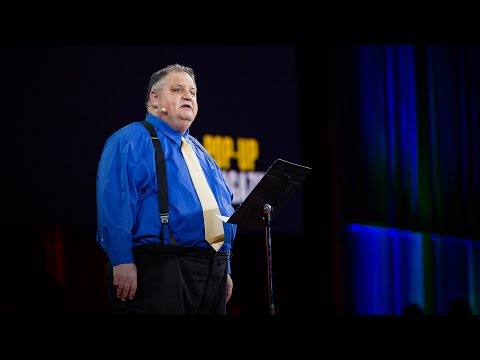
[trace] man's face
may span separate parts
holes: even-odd
[[[156,91],[158,104],[159,114],[158,116],[166,121],[178,132],[183,133],[191,126],[198,112],[197,96],[197,90],[193,80],[186,72],[171,72],[161,80],[161,89]],[[163,107],[167,111],[160,112]]]

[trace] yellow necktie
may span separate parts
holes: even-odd
[[[195,153],[192,148],[182,136],[182,143],[181,150],[185,160],[192,180],[198,196],[200,200],[203,212],[205,232],[205,237],[206,239],[217,252],[224,243],[224,234],[223,223],[216,215],[220,215],[218,205],[211,189],[207,182],[206,178]]]

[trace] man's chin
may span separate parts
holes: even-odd
[[[193,122],[193,119],[189,118],[189,119],[184,118],[180,118],[179,120],[175,122],[175,130],[180,133],[182,134],[190,127]]]
[[[188,124],[189,127],[193,122],[194,120],[193,116],[188,116],[190,117],[183,117],[178,119],[180,119],[182,124]]]

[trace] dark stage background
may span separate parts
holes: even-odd
[[[241,199],[277,157],[313,168],[305,182],[272,221],[273,274],[276,311],[280,315],[355,314],[400,314],[406,305],[418,304],[428,314],[446,314],[451,300],[467,303],[475,314],[480,313],[480,222],[480,145],[480,51],[477,46],[369,45],[330,46],[299,44],[254,45],[37,45],[5,45],[0,51],[4,73],[2,79],[2,205],[3,269],[10,295],[2,297],[1,310],[8,314],[108,314],[104,280],[105,255],[96,244],[95,176],[103,143],[112,132],[131,122],[144,120],[146,87],[151,73],[175,61],[194,68],[197,74],[199,114],[190,132],[203,142],[211,135],[225,146],[233,144],[236,150],[249,143],[243,158],[227,159],[224,168]],[[238,315],[269,315],[265,242],[263,229],[239,227],[232,258],[234,292],[227,313]]]

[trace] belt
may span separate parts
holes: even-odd
[[[133,248],[133,252],[136,254],[140,254],[161,252],[174,253],[180,255],[195,255],[205,257],[216,256],[223,257],[227,257],[232,253],[224,251],[216,251],[210,248],[188,247],[184,247],[173,245],[163,245],[159,243],[152,243],[148,244],[142,244],[138,245]]]

